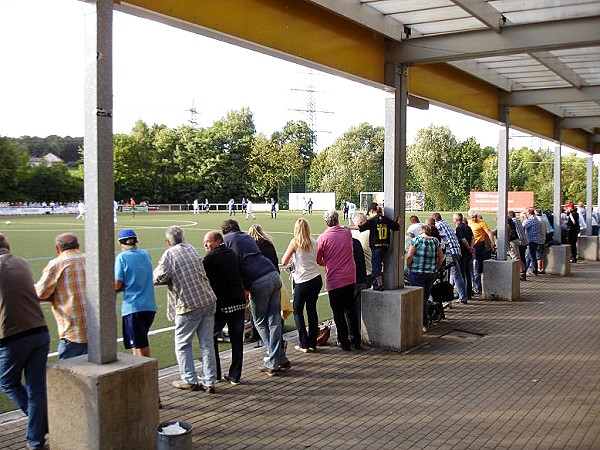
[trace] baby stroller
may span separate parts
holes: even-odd
[[[441,266],[437,273],[436,279],[432,288],[430,299],[428,299],[430,322],[433,323],[438,323],[445,318],[444,306],[451,305],[454,298],[454,289],[449,280],[449,270],[455,263],[453,260]]]

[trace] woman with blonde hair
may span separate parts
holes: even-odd
[[[317,263],[317,241],[312,237],[309,223],[303,218],[299,218],[295,223],[293,236],[282,259],[282,264],[286,265],[292,262],[293,304],[294,318],[299,336],[299,345],[294,349],[304,353],[316,351],[318,328],[318,316],[316,306],[319,294],[323,284],[320,269]],[[308,319],[308,333],[304,317],[304,311],[305,305]]]

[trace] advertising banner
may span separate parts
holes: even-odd
[[[498,192],[476,192],[472,191],[470,194],[470,208],[476,209],[480,212],[498,212]],[[510,191],[508,193],[507,210],[512,210],[518,213],[534,205],[534,191]]]

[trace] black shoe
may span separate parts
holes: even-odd
[[[240,380],[239,379],[237,380],[227,375],[226,374],[223,378],[224,381],[228,381],[230,384],[234,385],[238,385],[240,384]]]
[[[278,371],[285,372],[291,370],[292,366],[290,361],[288,361],[285,363],[280,365]]]
[[[214,386],[210,386],[201,385],[199,386],[199,390],[200,390],[207,393],[213,394],[216,392]]]
[[[464,304],[468,304],[468,301],[466,300],[460,300],[460,303]]]
[[[278,375],[276,370],[265,367],[264,367],[259,370],[271,377]]]
[[[351,351],[351,347],[349,343],[347,342],[343,342],[339,344],[342,349],[346,351]]]

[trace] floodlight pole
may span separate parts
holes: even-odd
[[[110,363],[117,360],[116,337],[117,333],[114,282],[114,233],[113,212],[114,190],[113,155],[112,90],[112,38],[113,0],[93,0],[85,2],[89,5],[89,11],[85,17],[85,86],[84,105],[85,123],[84,146],[84,183],[86,208],[85,223],[86,278],[87,302],[88,360],[93,363],[102,364]]]

